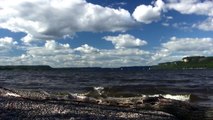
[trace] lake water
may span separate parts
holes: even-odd
[[[100,95],[107,97],[136,97],[153,95],[172,96],[180,96],[184,97],[190,96],[190,102],[204,106],[209,106],[213,107],[213,70],[146,70],[142,71],[114,70],[61,70],[57,70],[7,70],[0,71],[0,83],[1,87],[12,88],[24,89],[43,90],[50,92],[55,91],[64,91],[69,92],[73,94],[83,94],[87,93],[87,95],[94,96]]]

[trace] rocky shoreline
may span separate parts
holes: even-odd
[[[117,119],[128,120],[130,119],[155,120],[211,120],[206,115],[206,108],[201,107],[192,105],[188,102],[179,101],[175,100],[167,99],[162,97],[138,98],[119,99],[107,98],[92,98],[78,97],[71,94],[51,94],[44,91],[20,90],[12,89],[0,88],[0,118],[3,119],[65,119],[69,120],[71,119],[76,120],[83,119],[96,119],[100,120],[105,119]]]

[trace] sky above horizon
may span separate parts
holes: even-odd
[[[162,62],[175,61],[187,56],[213,56],[213,0],[122,0],[0,0],[0,65],[49,65],[53,67],[109,67],[132,66],[141,66],[154,65]]]

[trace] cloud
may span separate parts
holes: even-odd
[[[166,23],[162,23],[162,25],[167,27],[171,25],[170,24],[165,22]]]
[[[44,41],[46,42],[42,45],[38,46],[22,46],[23,51],[24,50],[22,54],[18,56],[1,56],[0,60],[0,64],[3,65],[49,65],[53,67],[111,67],[130,66],[143,65],[147,65],[146,63],[151,53],[137,48],[114,49],[98,49],[93,47],[86,44],[76,48],[72,48],[68,45],[70,44],[65,44],[57,43],[59,42],[52,40]],[[16,45],[17,47],[20,45]]]
[[[111,4],[110,3],[109,7],[121,7],[127,5],[127,3],[125,2],[116,2]]]
[[[208,31],[212,31],[213,29],[213,4],[212,0],[204,0],[202,1],[198,0],[167,0],[166,7],[166,9],[171,10],[175,10],[181,13],[182,14],[191,14],[207,16],[208,18],[202,22],[193,24],[192,26],[180,25],[183,27],[179,27],[181,26],[177,24],[173,24],[173,27],[181,28],[186,30],[187,29],[191,28],[191,27],[200,29],[201,30]]]
[[[99,50],[93,47],[86,44],[84,45],[83,45],[75,49],[76,51],[80,51],[82,53],[89,53],[87,54],[94,53],[99,53]]]
[[[167,0],[166,8],[171,10],[175,10],[183,14],[193,14],[200,15],[213,16],[213,4],[212,0],[203,0],[203,2],[200,1],[202,0]]]
[[[201,0],[167,0],[167,2],[163,2],[162,0],[157,0],[151,5],[143,5],[137,6],[132,15],[126,10],[119,8],[117,9],[108,7],[104,7],[90,3],[85,0],[16,0],[0,0],[0,28],[7,29],[16,32],[23,32],[27,35],[20,39],[27,44],[33,41],[47,40],[38,44],[31,44],[31,47],[24,44],[17,43],[13,38],[8,37],[0,38],[0,63],[3,65],[11,64],[36,65],[50,65],[53,67],[98,67],[96,66],[106,67],[137,66],[155,64],[168,61],[179,60],[185,56],[197,55],[212,56],[213,54],[213,38],[179,38],[173,37],[166,42],[161,44],[157,51],[153,50],[145,51],[140,48],[148,43],[146,41],[129,34],[120,34],[116,36],[105,36],[103,39],[110,42],[114,45],[113,49],[100,49],[85,44],[75,48],[71,48],[69,44],[56,42],[57,39],[67,37],[73,37],[78,32],[116,32],[114,31],[123,32],[131,28],[139,22],[147,24],[160,20],[162,13],[168,10],[175,10],[183,14],[189,14],[202,15],[209,18],[204,21],[193,25],[193,27],[196,28],[207,31],[213,31],[213,11],[213,3],[209,0],[199,1]],[[170,26],[183,29],[188,30],[192,25],[184,22],[172,23],[173,16],[163,16],[164,22],[160,23],[165,26]],[[11,56],[8,52],[15,54]]]
[[[56,50],[65,49],[69,49],[70,47],[70,45],[68,44],[62,44],[58,43],[53,40],[49,40],[51,41],[46,41],[45,45],[45,49],[46,48],[50,50]]]
[[[0,38],[0,51],[1,55],[3,53],[5,53],[16,47],[16,46],[18,43],[18,42],[13,40],[13,38],[9,37],[3,37],[5,38]]]
[[[144,40],[138,39],[140,38],[135,38],[135,37],[129,34],[120,34],[117,36],[106,36],[102,38],[105,39],[107,41],[111,41],[113,45],[114,45],[116,49],[131,48],[139,47],[147,44],[148,43]]]
[[[69,44],[63,44],[57,43],[57,42],[53,40],[48,40],[50,41],[45,41],[47,42],[43,45],[45,46],[28,46],[24,49],[26,49],[26,54],[32,56],[55,56],[59,55],[68,54],[72,53],[74,51],[70,48]]]
[[[69,44],[65,44],[59,43],[53,40],[45,41],[44,45],[38,46],[23,46],[25,51],[21,55],[17,56],[2,56],[1,54],[0,63],[3,65],[46,65],[50,65],[53,67],[112,67],[129,66],[133,66],[150,65],[157,64],[163,62],[179,60],[183,57],[188,56],[198,55],[205,56],[213,56],[213,38],[180,38],[172,37],[166,42],[162,43],[160,47],[156,51],[152,50],[147,51],[140,49],[134,45],[126,46],[126,44],[122,45],[117,48],[113,49],[98,49],[94,47],[90,46],[86,44],[76,48],[71,48]],[[0,39],[0,44],[8,44],[5,46],[11,46],[15,47],[15,46],[19,48],[20,45],[13,40],[6,38],[8,39]],[[134,40],[138,38],[134,38]]]
[[[115,9],[107,7],[102,7],[102,6],[89,3],[85,0],[30,0],[32,1],[24,0],[20,0],[16,1],[12,0],[0,0],[0,28],[6,29],[10,30],[14,32],[23,32],[27,34],[22,40],[25,42],[29,42],[42,39],[47,40],[56,39],[69,36],[73,36],[77,32],[82,32],[86,31],[91,32],[99,32],[108,31],[112,32],[119,31],[125,31],[127,30],[136,24],[131,15],[127,10],[121,9]]]
[[[173,18],[172,16],[168,16],[166,17],[167,21],[170,20],[174,19]]]
[[[146,55],[150,54],[150,52],[142,50],[136,48],[133,48],[129,49],[117,49],[105,50],[101,50],[101,56],[105,56],[109,57],[112,56],[120,58],[122,55],[122,57],[127,56],[139,56]]]
[[[213,46],[213,39],[211,38],[180,38],[172,37],[170,41],[166,43],[163,43],[162,46],[170,51],[184,51],[182,52],[187,51],[185,52],[190,51],[202,51],[211,49]]]
[[[127,47],[120,49],[98,49],[93,47],[86,44],[76,48],[72,48],[67,44],[62,44],[57,42],[53,40],[49,41],[46,41],[44,45],[40,46],[26,46],[25,51],[22,55],[18,56],[9,57],[3,56],[0,59],[0,63],[6,65],[10,64],[36,65],[40,64],[41,65],[50,65],[53,67],[109,67],[132,66],[151,65],[165,62],[179,60],[183,57],[188,56],[198,55],[205,56],[213,56],[213,38],[179,38],[173,37],[168,40],[168,42],[162,43],[160,47],[155,51],[152,50],[148,51],[142,50],[138,48],[131,48],[133,47],[127,48]]]
[[[112,67],[129,66],[135,66],[146,65],[147,61],[150,56],[150,52],[142,50],[135,48],[127,48],[125,49],[117,49],[103,50],[105,49],[100,50],[99,54],[88,54],[83,57],[88,56],[86,57],[90,59],[91,60],[97,64],[94,64],[94,65],[106,67]]]
[[[213,38],[180,38],[172,37],[168,42],[164,43],[161,44],[161,48],[152,56],[153,61],[162,62],[174,60],[180,60],[182,57],[187,56],[199,55],[204,56],[212,56],[213,54]]]
[[[190,31],[192,27],[192,25],[186,22],[180,22],[178,23],[173,23],[171,26],[178,29],[186,31]]]
[[[0,46],[4,47],[2,46],[6,47],[11,46],[18,44],[17,42],[12,39],[14,38],[8,37],[3,37],[5,38],[0,38]]]
[[[158,21],[160,19],[161,15],[161,13],[164,8],[165,3],[161,0],[157,0],[154,4],[154,6],[149,5],[147,6],[148,5],[143,5],[137,6],[133,13],[134,14],[132,14],[136,21],[137,20],[139,22],[141,22],[147,24],[148,24],[154,21]]]
[[[12,61],[10,61],[11,64],[26,65],[49,65],[53,67],[66,67],[66,63],[67,64],[76,56],[72,53],[74,53],[74,51],[70,46],[69,44],[63,44],[59,43],[54,40],[47,40],[49,41],[45,41],[45,44],[41,46],[23,46],[25,50],[22,54],[22,55],[14,57],[11,57]]]
[[[193,24],[193,27],[197,28],[201,30],[208,31],[213,31],[213,17],[210,17],[208,18],[204,21],[200,23]]]
[[[41,47],[39,48],[35,48],[30,50],[25,54],[24,54],[18,58],[18,57],[15,58],[13,62],[21,64],[33,64],[50,65],[53,67],[115,67],[126,66],[147,65],[146,63],[150,53],[149,52],[137,49],[127,49],[123,50],[119,49],[105,50],[101,50],[97,53],[93,52],[89,53],[83,53],[83,52],[79,55],[78,53],[74,52],[66,52],[66,54],[63,54],[58,51],[57,53],[54,49],[54,51],[44,51],[47,49],[41,49]],[[45,52],[40,52],[43,51]],[[55,54],[50,54],[53,53]]]

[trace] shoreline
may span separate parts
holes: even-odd
[[[161,97],[149,97],[145,98],[140,101],[135,101],[134,103],[122,102],[118,99],[110,99],[92,98],[78,99],[70,94],[65,94],[61,95],[51,94],[44,91],[22,90],[12,89],[0,88],[0,117],[6,119],[56,119],[54,118],[63,119],[134,119],[157,120],[188,120],[186,119],[199,120],[205,118],[207,120],[211,120],[206,114],[206,108],[199,106],[195,106],[187,102],[169,99]]]

